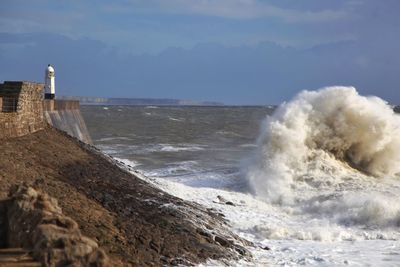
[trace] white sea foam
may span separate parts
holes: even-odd
[[[146,174],[152,177],[170,177],[168,178],[185,175],[192,174],[198,170],[198,162],[196,161],[181,161],[183,162],[172,163],[167,165],[167,166],[160,169],[155,169],[147,171]]]
[[[234,231],[242,237],[252,241],[256,246],[247,248],[254,254],[251,262],[243,261],[227,263],[231,266],[297,266],[301,265],[314,266],[341,266],[345,265],[362,266],[369,264],[373,266],[391,266],[400,260],[400,245],[397,240],[400,234],[394,230],[393,232],[376,230],[356,229],[336,224],[323,219],[316,220],[306,216],[293,214],[293,210],[274,205],[257,199],[249,194],[222,190],[217,188],[188,186],[178,182],[174,182],[169,179],[154,177],[150,179],[142,175],[141,177],[169,193],[184,199],[199,203],[216,210],[225,215]],[[226,263],[211,260],[198,266],[226,266]],[[218,201],[218,195],[231,202],[236,206],[224,205]],[[262,249],[266,247],[270,250]]]
[[[190,151],[196,151],[203,150],[204,148],[198,145],[186,144],[188,145],[183,144],[177,145],[164,144],[160,144],[159,147],[159,151],[167,152],[171,152]]]
[[[397,194],[390,191],[390,183],[397,179],[400,168],[400,119],[386,102],[379,98],[360,96],[353,87],[330,87],[315,91],[303,91],[290,102],[280,105],[275,113],[264,122],[263,131],[258,141],[258,149],[253,165],[249,167],[247,177],[254,192],[265,201],[294,208],[294,212],[300,214],[306,213],[318,218],[328,218],[331,222],[346,225],[361,225],[365,227],[400,227],[400,206]]]
[[[172,121],[175,121],[182,122],[186,120],[183,118],[176,118],[169,116],[168,115],[168,119]]]
[[[243,137],[243,136],[233,131],[227,131],[219,130],[221,131],[218,131],[215,133],[223,136],[232,137]]]
[[[200,151],[204,150],[204,145],[188,144],[174,144],[176,145],[170,144],[146,144],[142,145],[122,144],[116,143],[114,144],[98,144],[97,146],[105,153],[110,155],[115,156],[119,155],[122,151],[130,153],[134,155],[143,155],[150,154],[155,152],[162,153],[167,152],[171,153],[189,151],[187,152]],[[131,140],[128,138],[124,139],[122,138],[108,139],[104,138],[97,141],[100,142],[105,141],[124,140],[122,141]]]
[[[179,144],[150,144],[143,147],[138,150],[137,152],[143,153],[162,152],[172,152],[191,151],[197,151],[204,150],[204,146],[203,148],[202,145],[190,144],[186,144],[183,143]]]

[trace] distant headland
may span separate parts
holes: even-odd
[[[58,96],[57,99],[64,100],[78,100],[83,105],[164,105],[166,106],[171,105],[194,106],[220,106],[225,105],[220,102],[208,101],[204,101],[184,100],[178,99],[156,98],[115,98],[95,97],[73,96]]]

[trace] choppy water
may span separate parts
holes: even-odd
[[[193,186],[207,186],[207,183],[215,183],[215,185],[208,184],[208,186],[235,187],[243,190],[243,180],[240,176],[241,161],[254,149],[256,139],[260,130],[260,123],[266,115],[272,112],[272,108],[262,107],[171,107],[110,106],[106,107],[92,106],[83,106],[82,111],[95,144],[105,152],[117,158],[130,160],[136,167],[150,176],[165,177],[169,179]]]
[[[231,263],[235,266],[299,266],[400,266],[400,183],[398,178],[397,155],[400,121],[383,102],[374,98],[363,98],[350,88],[341,88],[303,94],[281,107],[272,115],[273,109],[266,107],[183,107],[83,106],[82,111],[95,144],[106,153],[118,158],[156,180],[159,187],[182,198],[198,202],[221,211],[231,223],[233,231],[257,244],[253,249],[254,262]],[[217,195],[235,203],[234,207],[218,203]],[[219,263],[210,261],[207,266],[214,266]]]

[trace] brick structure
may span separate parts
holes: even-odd
[[[54,127],[67,133],[72,136],[77,138],[86,143],[92,143],[90,136],[83,118],[80,112],[80,108],[79,101],[73,100],[64,100],[44,99],[43,94],[44,84],[24,81],[7,81],[0,85],[0,139],[21,136],[38,131],[44,128],[47,123]]]
[[[35,132],[44,128],[45,124],[43,113],[43,91],[44,85],[40,83],[21,81],[13,82],[7,81],[0,85],[0,138],[16,137]]]

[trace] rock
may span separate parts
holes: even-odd
[[[218,195],[217,197],[219,201],[219,203],[233,206],[236,206],[233,202],[229,201],[222,197],[223,196]]]
[[[160,250],[160,247],[157,241],[157,244],[156,242],[152,240],[152,241],[149,242],[149,244],[150,248],[156,251],[157,252],[161,251]]]
[[[68,229],[70,231],[78,231],[79,228],[77,223],[70,218],[62,215],[50,215],[48,216],[43,218],[42,220],[42,224],[48,225],[46,224],[55,225],[59,227]]]
[[[232,243],[232,242],[220,236],[215,236],[215,241],[219,243],[221,245],[225,247],[229,247]]]
[[[187,267],[188,263],[188,261],[187,263],[184,259],[180,258],[174,258],[176,259],[172,259],[170,263],[173,266],[181,266],[186,265]]]
[[[212,238],[212,235],[208,232],[200,228],[196,229],[196,232],[202,236],[204,236],[206,238]]]
[[[226,203],[227,201],[225,198],[219,195],[217,197],[220,202],[222,203]]]
[[[241,255],[243,256],[247,254],[247,253],[246,249],[240,246],[235,246],[235,251],[236,251]]]
[[[18,247],[23,247],[33,251],[33,257],[46,267],[65,266],[68,262],[68,266],[92,266],[103,267],[110,266],[107,255],[100,249],[95,241],[82,235],[76,222],[63,214],[55,199],[51,198],[46,194],[38,192],[31,187],[24,185],[10,190],[11,200],[8,205],[7,210],[9,230],[8,232],[9,246]]]

